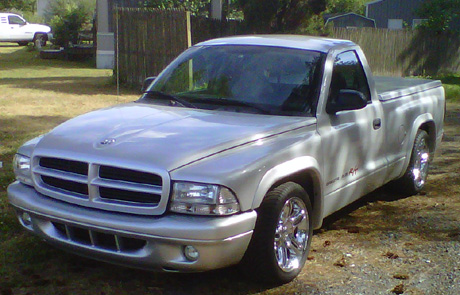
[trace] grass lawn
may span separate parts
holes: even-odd
[[[396,199],[383,191],[375,192],[349,208],[330,217],[313,239],[311,255],[299,278],[281,287],[268,288],[253,284],[241,278],[235,268],[199,274],[167,274],[136,270],[93,261],[57,250],[22,229],[7,202],[6,186],[14,180],[11,163],[15,151],[25,141],[48,131],[63,121],[91,110],[137,99],[138,94],[128,90],[122,90],[122,95],[118,96],[109,71],[93,69],[91,64],[39,59],[36,53],[15,45],[0,44],[0,161],[4,164],[0,171],[0,295],[23,294],[98,294],[102,295],[129,294],[355,294],[357,289],[367,294],[391,294],[390,289],[403,283],[394,277],[399,274],[408,279],[404,281],[406,294],[441,294],[429,283],[431,278],[443,280],[460,269],[460,259],[454,249],[460,249],[459,213],[460,205],[457,197],[460,193],[458,177],[460,154],[460,103],[460,77],[455,75],[439,77],[445,84],[449,101],[446,119],[446,139],[433,165],[433,172],[425,193],[411,198]]]
[[[448,75],[444,75],[436,76],[433,78],[441,80],[445,89],[445,91],[446,99],[451,102],[460,102],[460,74],[452,74]]]
[[[137,99],[138,94],[124,90],[121,96],[116,96],[116,90],[112,82],[112,70],[95,70],[90,63],[78,63],[54,60],[40,60],[36,53],[25,47],[0,43],[0,160],[3,166],[0,170],[0,295],[7,294],[10,286],[21,287],[34,285],[31,281],[31,275],[40,281],[40,273],[49,269],[48,262],[44,257],[53,257],[61,254],[40,243],[37,239],[26,234],[20,228],[7,203],[6,186],[14,180],[12,170],[12,158],[18,147],[27,140],[44,133],[66,120],[80,114],[91,110]]]

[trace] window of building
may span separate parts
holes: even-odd
[[[388,22],[388,29],[398,30],[403,28],[403,20],[401,19],[389,19]]]

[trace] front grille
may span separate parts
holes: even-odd
[[[77,183],[79,182],[70,181],[53,177],[46,176],[42,175],[44,176],[41,176],[43,182],[49,186],[64,190],[66,191],[75,193],[80,194],[84,196],[88,196],[88,188],[87,184]]]
[[[82,245],[94,247],[110,251],[124,253],[137,251],[143,248],[147,243],[145,240],[125,237],[121,236],[83,228],[56,222],[52,222],[55,229],[63,238]]]
[[[150,214],[161,203],[163,191],[163,176],[153,173],[131,169],[91,163],[80,161],[48,157],[37,157],[34,161],[33,172],[37,181],[36,185],[38,191],[48,196],[80,205],[113,211],[131,213]],[[162,205],[164,211],[166,206],[166,198]]]
[[[42,157],[39,162],[40,166],[46,168],[62,171],[73,173],[81,175],[88,175],[88,163],[77,161],[62,159],[46,157]]]
[[[101,187],[99,190],[101,198],[112,200],[120,200],[130,202],[140,203],[147,204],[156,204],[160,202],[161,196],[156,194],[141,192],[137,192],[125,190],[111,188]]]
[[[143,172],[134,170],[120,168],[108,166],[101,166],[99,170],[99,177],[104,179],[117,180],[136,183],[153,185],[160,186],[162,185],[162,180],[160,176],[150,173]]]

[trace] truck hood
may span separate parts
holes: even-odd
[[[34,33],[37,32],[47,33],[51,32],[51,28],[49,26],[38,24],[33,24],[29,23],[25,25],[24,28],[25,31],[30,31]]]
[[[177,107],[170,107],[136,103],[130,103],[96,111],[74,118],[60,125],[42,138],[36,145],[34,154],[89,159],[89,161],[114,163],[113,158],[117,158],[117,164],[128,163],[135,165],[141,164],[170,171],[213,154],[228,150],[240,145],[266,137],[285,132],[315,122],[313,118],[258,115],[232,112],[200,110]]]

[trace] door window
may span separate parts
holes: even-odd
[[[17,16],[8,16],[9,24],[12,24],[25,25],[26,22],[21,18]]]
[[[367,80],[363,67],[355,51],[347,51],[340,54],[338,54],[334,62],[329,97],[329,101],[334,101],[341,90],[345,89],[350,90],[355,90],[361,92],[370,103],[371,98]]]

